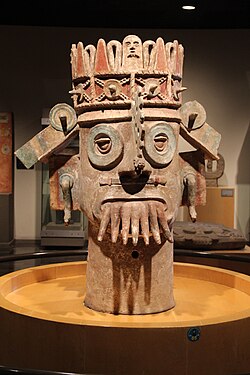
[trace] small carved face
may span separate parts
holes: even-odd
[[[140,38],[135,35],[130,35],[126,37],[125,37],[123,41],[123,68],[126,69],[126,68],[131,70],[133,68],[135,70],[139,68],[141,69],[143,66],[142,47],[142,43],[140,39]]]
[[[81,207],[91,222],[99,227],[98,239],[101,241],[107,233],[111,238],[112,242],[116,242],[119,236],[125,245],[130,236],[132,240],[136,246],[139,237],[143,236],[145,244],[149,244],[149,236],[152,235],[157,243],[161,243],[161,232],[171,241],[171,227],[176,215],[181,199],[181,191],[177,147],[179,127],[178,123],[169,123],[162,121],[145,121],[143,134],[139,137],[137,131],[132,122],[99,124],[89,129],[81,129],[80,135],[81,147]]]

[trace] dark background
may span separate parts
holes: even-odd
[[[221,29],[226,28],[249,28],[250,24],[250,0],[180,0],[82,0],[54,1],[50,0],[22,1],[14,2],[6,0],[1,2],[0,15],[0,24],[5,25],[48,26],[75,27],[122,28],[177,28],[202,29],[217,28]],[[196,11],[182,11],[182,4],[196,4]]]

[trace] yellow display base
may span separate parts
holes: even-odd
[[[151,375],[172,374],[237,374],[250,372],[250,277],[236,272],[205,266],[180,263],[174,263],[174,293],[176,306],[169,311],[157,314],[141,315],[116,315],[94,312],[83,305],[86,281],[86,262],[69,262],[25,269],[0,277],[0,338],[1,342],[0,365],[15,367],[93,374]]]

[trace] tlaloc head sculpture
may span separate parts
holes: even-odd
[[[69,223],[70,209],[81,209],[89,218],[89,251],[85,305],[97,311],[126,314],[143,314],[163,311],[174,307],[173,286],[173,239],[172,228],[179,206],[187,204],[192,221],[196,219],[195,205],[205,203],[204,158],[218,159],[217,152],[221,136],[207,124],[205,110],[197,101],[181,104],[182,81],[183,47],[176,41],[165,44],[162,38],[143,42],[135,35],[128,35],[122,43],[113,40],[107,44],[100,38],[96,49],[92,44],[86,47],[80,42],[72,47],[71,56],[73,88],[70,92],[73,99],[74,109],[65,104],[59,104],[52,108],[50,115],[51,125],[17,151],[16,155],[29,167],[38,160],[50,162],[52,191],[57,193],[52,198],[52,208],[60,209],[64,203],[65,223]],[[64,157],[55,155],[68,144],[79,133],[80,154]],[[178,135],[183,136],[197,151],[178,154]],[[59,194],[58,185],[62,188],[62,198],[58,198]]]

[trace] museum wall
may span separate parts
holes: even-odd
[[[219,151],[225,159],[225,173],[218,183],[223,186],[235,187],[235,225],[249,239],[250,181],[249,151],[250,147],[249,113],[250,103],[250,52],[249,47],[250,29],[231,30],[151,29],[146,30],[138,29],[105,29],[61,28],[0,26],[1,59],[0,64],[0,112],[11,111],[14,116],[15,150],[22,145],[41,130],[41,116],[44,108],[50,108],[61,101],[73,105],[68,92],[71,88],[70,49],[72,44],[82,40],[84,45],[97,43],[98,39],[102,37],[107,41],[114,39],[122,40],[126,34],[137,34],[142,40],[151,39],[156,40],[157,36],[162,36],[166,42],[176,39],[185,46],[184,78],[183,84],[189,89],[183,93],[183,102],[196,99],[205,107],[207,114],[207,122],[223,136]],[[36,239],[40,238],[41,220],[41,165],[39,162],[32,170],[14,168],[15,192],[15,239]],[[186,151],[185,142],[181,142],[180,148]]]

